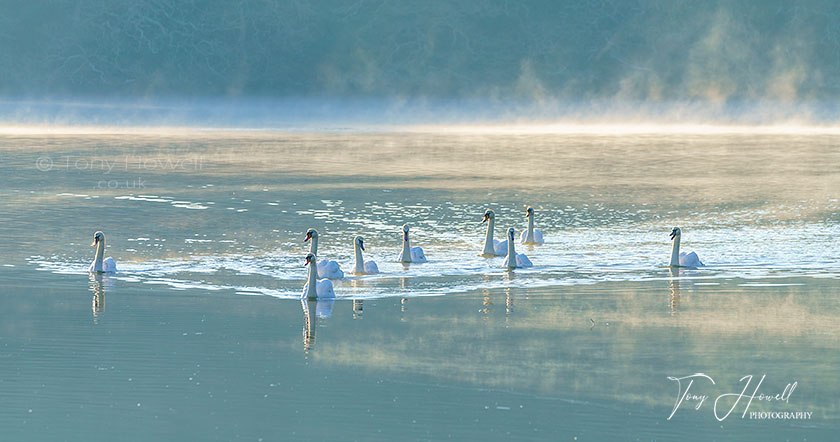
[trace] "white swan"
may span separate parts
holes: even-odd
[[[344,277],[344,273],[341,269],[339,264],[335,261],[324,259],[317,263],[318,270],[320,275],[326,278],[333,279],[341,279]],[[309,253],[317,257],[319,233],[313,227],[307,230],[304,242],[306,242],[311,240]]]
[[[403,248],[397,260],[398,262],[409,263],[425,263],[427,260],[421,247],[411,247],[409,239],[409,228],[408,224],[404,224],[402,229],[403,231]]]
[[[692,251],[688,253],[680,252],[680,244],[681,232],[678,227],[674,227],[670,235],[670,236],[673,241],[672,251],[669,265],[672,267],[697,267],[704,266],[696,253]]]
[[[482,256],[489,257],[500,255],[503,256],[507,253],[507,240],[501,241],[493,239],[495,220],[495,213],[492,209],[487,209],[484,214],[484,218],[482,223],[486,222],[488,223]]]
[[[328,279],[318,279],[319,275],[317,265],[317,257],[310,252],[306,257],[305,266],[308,266],[308,280],[303,289],[303,297],[311,300],[329,298],[335,298],[335,296],[332,282]]]
[[[508,244],[507,255],[505,259],[504,266],[509,268],[526,267],[534,266],[530,260],[525,254],[521,253],[517,254],[514,245],[515,231],[513,227],[508,229]]]
[[[105,258],[103,260],[106,243],[105,234],[101,231],[96,231],[94,235],[94,242],[90,245],[97,247],[96,249],[94,261],[89,265],[89,272],[113,273],[117,271],[115,260],[111,257]]]
[[[378,266],[374,261],[370,260],[366,262],[364,261],[362,253],[365,249],[364,244],[364,240],[362,236],[355,236],[354,242],[355,264],[354,263],[353,273],[358,274],[374,274],[379,273]]]
[[[526,231],[523,231],[520,237],[520,243],[525,244],[544,244],[543,236],[542,232],[538,229],[534,229],[534,210],[532,207],[528,207],[526,211],[526,217],[528,221],[528,226]]]

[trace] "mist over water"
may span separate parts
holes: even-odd
[[[2,8],[0,23],[0,96],[4,101],[0,117],[8,123],[258,126],[284,127],[302,123],[361,124],[366,123],[403,124],[486,121],[577,120],[639,120],[766,124],[792,121],[826,125],[837,120],[840,77],[840,9],[831,2],[659,2],[655,1],[578,3],[536,2],[392,2],[375,1],[283,2],[87,1],[39,1]]]
[[[329,1],[0,0],[0,426],[3,440],[627,440],[833,440],[838,432],[839,321],[840,136],[840,6],[832,2],[542,1]],[[335,299],[301,300],[309,227],[320,230],[319,256],[352,268],[354,236],[365,236],[365,258],[376,260],[381,273],[335,279]],[[533,206],[545,245],[515,245],[535,266],[507,270],[502,256],[482,257],[487,208],[496,211],[495,239],[526,227],[525,206]],[[786,403],[755,400],[720,422],[711,404],[717,394],[735,391],[746,375],[768,376],[760,391],[768,396],[799,385]],[[701,409],[686,403],[672,419],[676,387],[669,377],[702,372],[714,377],[715,386],[694,384],[710,398]],[[101,229],[107,236],[106,254],[118,262],[116,274],[89,274],[92,233]],[[705,267],[668,267],[673,226],[682,227],[681,251],[696,250]],[[405,222],[411,225],[411,245],[423,247],[428,263],[397,263]],[[744,419],[749,412],[807,411],[809,420]]]

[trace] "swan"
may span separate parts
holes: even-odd
[[[486,257],[490,257],[499,255],[504,256],[507,252],[507,240],[501,241],[493,239],[494,228],[495,224],[495,213],[492,209],[487,209],[484,214],[484,218],[482,223],[486,222],[488,223],[484,247],[482,255]]]
[[[427,260],[421,247],[411,247],[409,239],[409,224],[404,224],[402,229],[403,231],[403,246],[402,251],[397,260],[398,262],[409,263],[425,263]]]
[[[530,260],[525,254],[521,253],[517,254],[515,251],[514,241],[515,235],[515,231],[513,227],[508,229],[508,242],[507,255],[505,259],[504,266],[509,268],[526,267],[534,266]]]
[[[303,297],[311,300],[329,298],[335,298],[335,296],[332,282],[328,279],[318,279],[319,275],[317,265],[317,259],[315,255],[311,253],[308,253],[304,265],[309,267],[307,283],[303,287]]]
[[[680,242],[681,232],[679,227],[674,227],[670,235],[670,236],[673,241],[672,251],[669,265],[672,267],[697,267],[704,266],[696,253],[692,251],[688,253],[680,252]]]
[[[544,244],[543,236],[542,232],[538,229],[534,229],[534,209],[529,206],[526,210],[526,217],[528,221],[528,226],[527,230],[522,232],[520,239],[520,243],[525,244]]]
[[[341,279],[344,277],[344,273],[341,269],[339,264],[335,261],[324,259],[317,263],[318,270],[320,275],[326,278],[333,279]],[[313,227],[307,230],[304,242],[311,240],[309,253],[317,257],[319,233]]]
[[[89,272],[115,273],[117,270],[115,261],[112,257],[104,258],[103,260],[106,243],[106,239],[104,234],[101,230],[94,233],[94,240],[91,246],[97,247],[96,249],[94,261],[89,265]]]
[[[374,274],[379,273],[378,266],[374,261],[370,260],[366,262],[364,261],[362,253],[365,249],[364,244],[364,240],[362,236],[356,236],[354,240],[355,263],[353,273],[360,274]]]

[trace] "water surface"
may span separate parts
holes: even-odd
[[[683,134],[516,134],[352,132],[293,133],[200,131],[196,132],[4,136],[0,141],[0,266],[3,321],[0,336],[0,421],[18,439],[108,440],[126,438],[281,440],[366,439],[544,440],[628,438],[643,440],[763,438],[823,440],[838,430],[837,351],[840,260],[835,251],[840,228],[840,154],[831,135]],[[813,411],[810,421],[742,420],[743,407],[719,423],[707,402],[697,412],[685,405],[668,421],[677,396],[675,384],[666,377],[707,372],[721,386],[708,394],[735,391],[742,376],[767,374],[761,390],[776,393],[795,380],[798,386],[787,404],[752,404],[750,411]],[[382,274],[336,280],[336,302],[303,303],[298,299],[305,275],[303,233],[311,226],[321,231],[320,254],[350,268],[353,236],[361,233]],[[501,267],[503,258],[478,258],[485,226],[480,223],[485,208],[497,211],[497,238],[507,226],[523,229],[527,204],[534,207],[547,244],[521,247],[536,267],[509,272]],[[121,272],[113,276],[89,277],[90,242],[96,229],[104,230]],[[680,225],[684,248],[696,250],[707,268],[668,270],[670,228]],[[400,225],[411,223],[413,245],[423,246],[430,263],[406,266],[393,261],[400,247]]]

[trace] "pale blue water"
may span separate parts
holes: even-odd
[[[827,440],[838,430],[837,339],[840,212],[840,154],[829,135],[484,135],[420,133],[197,133],[2,137],[0,141],[0,273],[2,324],[0,343],[0,423],[12,440],[214,439],[269,440],[441,440],[770,439]],[[698,372],[713,376],[721,388],[708,394],[735,391],[741,376],[768,374],[761,391],[775,394],[795,380],[798,386],[787,404],[751,404],[751,411],[812,411],[806,421],[741,419],[742,407],[719,423],[708,402],[697,411],[684,404],[670,421],[677,387],[666,378]],[[353,236],[361,233],[382,274],[336,281],[336,302],[302,304],[298,299],[305,275],[303,233],[310,226],[321,231],[320,254],[350,268]],[[525,227],[524,206],[533,205],[547,244],[517,249],[529,255],[536,267],[508,272],[500,266],[504,258],[478,258],[484,233],[481,217],[488,206],[497,212],[497,239],[507,226]],[[87,275],[93,231],[104,230],[120,273],[92,279]],[[683,248],[696,250],[708,267],[671,272],[665,266],[671,246],[667,235],[675,224],[682,228]],[[423,247],[430,263],[407,267],[394,262],[403,222],[411,223],[413,244]]]

